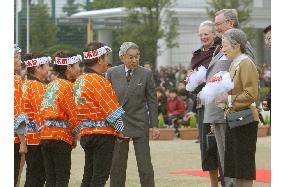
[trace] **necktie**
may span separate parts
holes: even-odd
[[[129,82],[131,78],[131,71],[133,70],[128,70],[126,75],[126,79],[128,83]]]

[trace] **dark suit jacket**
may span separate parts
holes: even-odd
[[[152,71],[149,70],[140,66],[134,70],[129,84],[127,83],[124,65],[120,65],[115,67],[110,68],[106,73],[106,78],[110,81],[115,92],[118,98],[120,104],[125,111],[125,113],[123,116],[123,120],[125,127],[124,131],[124,135],[131,138],[144,136],[148,136],[149,131],[149,127],[157,127],[158,121],[158,110],[157,99]]]

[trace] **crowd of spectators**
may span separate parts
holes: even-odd
[[[160,123],[160,127],[171,128],[176,128],[177,133],[179,127],[196,127],[196,111],[195,107],[196,103],[196,95],[190,93],[185,89],[186,85],[186,81],[185,81],[188,71],[188,70],[185,66],[180,64],[176,66],[166,66],[168,67],[160,66],[158,70],[152,70],[154,77],[158,99],[159,107],[159,113],[162,117]],[[259,73],[260,87],[270,87],[271,77],[271,68],[269,64],[258,64],[257,66]],[[47,83],[55,79],[56,75],[54,71],[50,71],[48,78],[45,83]],[[24,79],[26,75],[26,70],[22,68],[21,75]],[[148,63],[144,63],[144,68],[152,69],[151,65]],[[262,113],[262,108],[260,103],[259,108],[259,112]],[[261,123],[266,123],[263,119]]]
[[[259,72],[260,82],[260,86],[263,87],[270,87],[271,81],[271,68],[269,64],[258,64],[257,67]]]
[[[196,103],[196,95],[189,93],[185,88],[186,84],[185,79],[189,70],[185,66],[181,64],[177,66],[165,67],[161,66],[159,71],[155,71],[153,72],[156,85],[157,89],[156,88],[158,98],[159,108],[159,113],[164,116],[164,127],[175,127],[176,129],[179,127],[196,127],[196,111],[195,107]],[[270,88],[271,78],[271,69],[270,64],[263,63],[265,64],[258,64],[257,66],[259,73],[259,78],[260,88]],[[260,100],[258,106],[259,112],[261,119],[261,124],[267,123],[265,119],[260,115],[263,113],[262,104],[262,100]],[[262,99],[262,97],[259,98]]]

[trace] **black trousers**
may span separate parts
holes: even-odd
[[[218,149],[216,144],[216,146],[212,146],[209,150],[209,148],[207,148],[206,134],[210,133],[210,124],[208,123],[203,123],[204,115],[204,108],[202,108],[197,110],[198,118],[198,126],[200,145],[201,154],[202,170],[205,171],[210,171],[218,169]]]
[[[40,142],[45,167],[46,179],[46,183],[45,187],[68,187],[70,177],[71,163],[71,152],[72,148],[71,145],[63,141],[57,140],[41,140],[41,144]]]
[[[20,152],[19,154],[20,143],[15,143],[14,146],[14,186],[16,186],[18,178],[20,166],[21,156]]]
[[[110,172],[112,162],[113,152],[114,148],[115,138],[113,135],[103,134],[93,134],[91,135],[85,135],[80,138],[80,143],[85,153],[85,160],[84,173],[82,181],[81,187],[104,187],[107,180],[108,180]]]
[[[28,151],[26,155],[26,162],[27,166],[26,171],[26,179],[24,187],[43,187],[45,183],[46,178],[45,176],[45,172],[42,154],[40,145],[28,145],[27,147]]]

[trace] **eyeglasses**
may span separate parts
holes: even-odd
[[[224,21],[217,23],[215,23],[215,26],[217,26],[221,25],[226,22],[230,20],[224,20]]]

